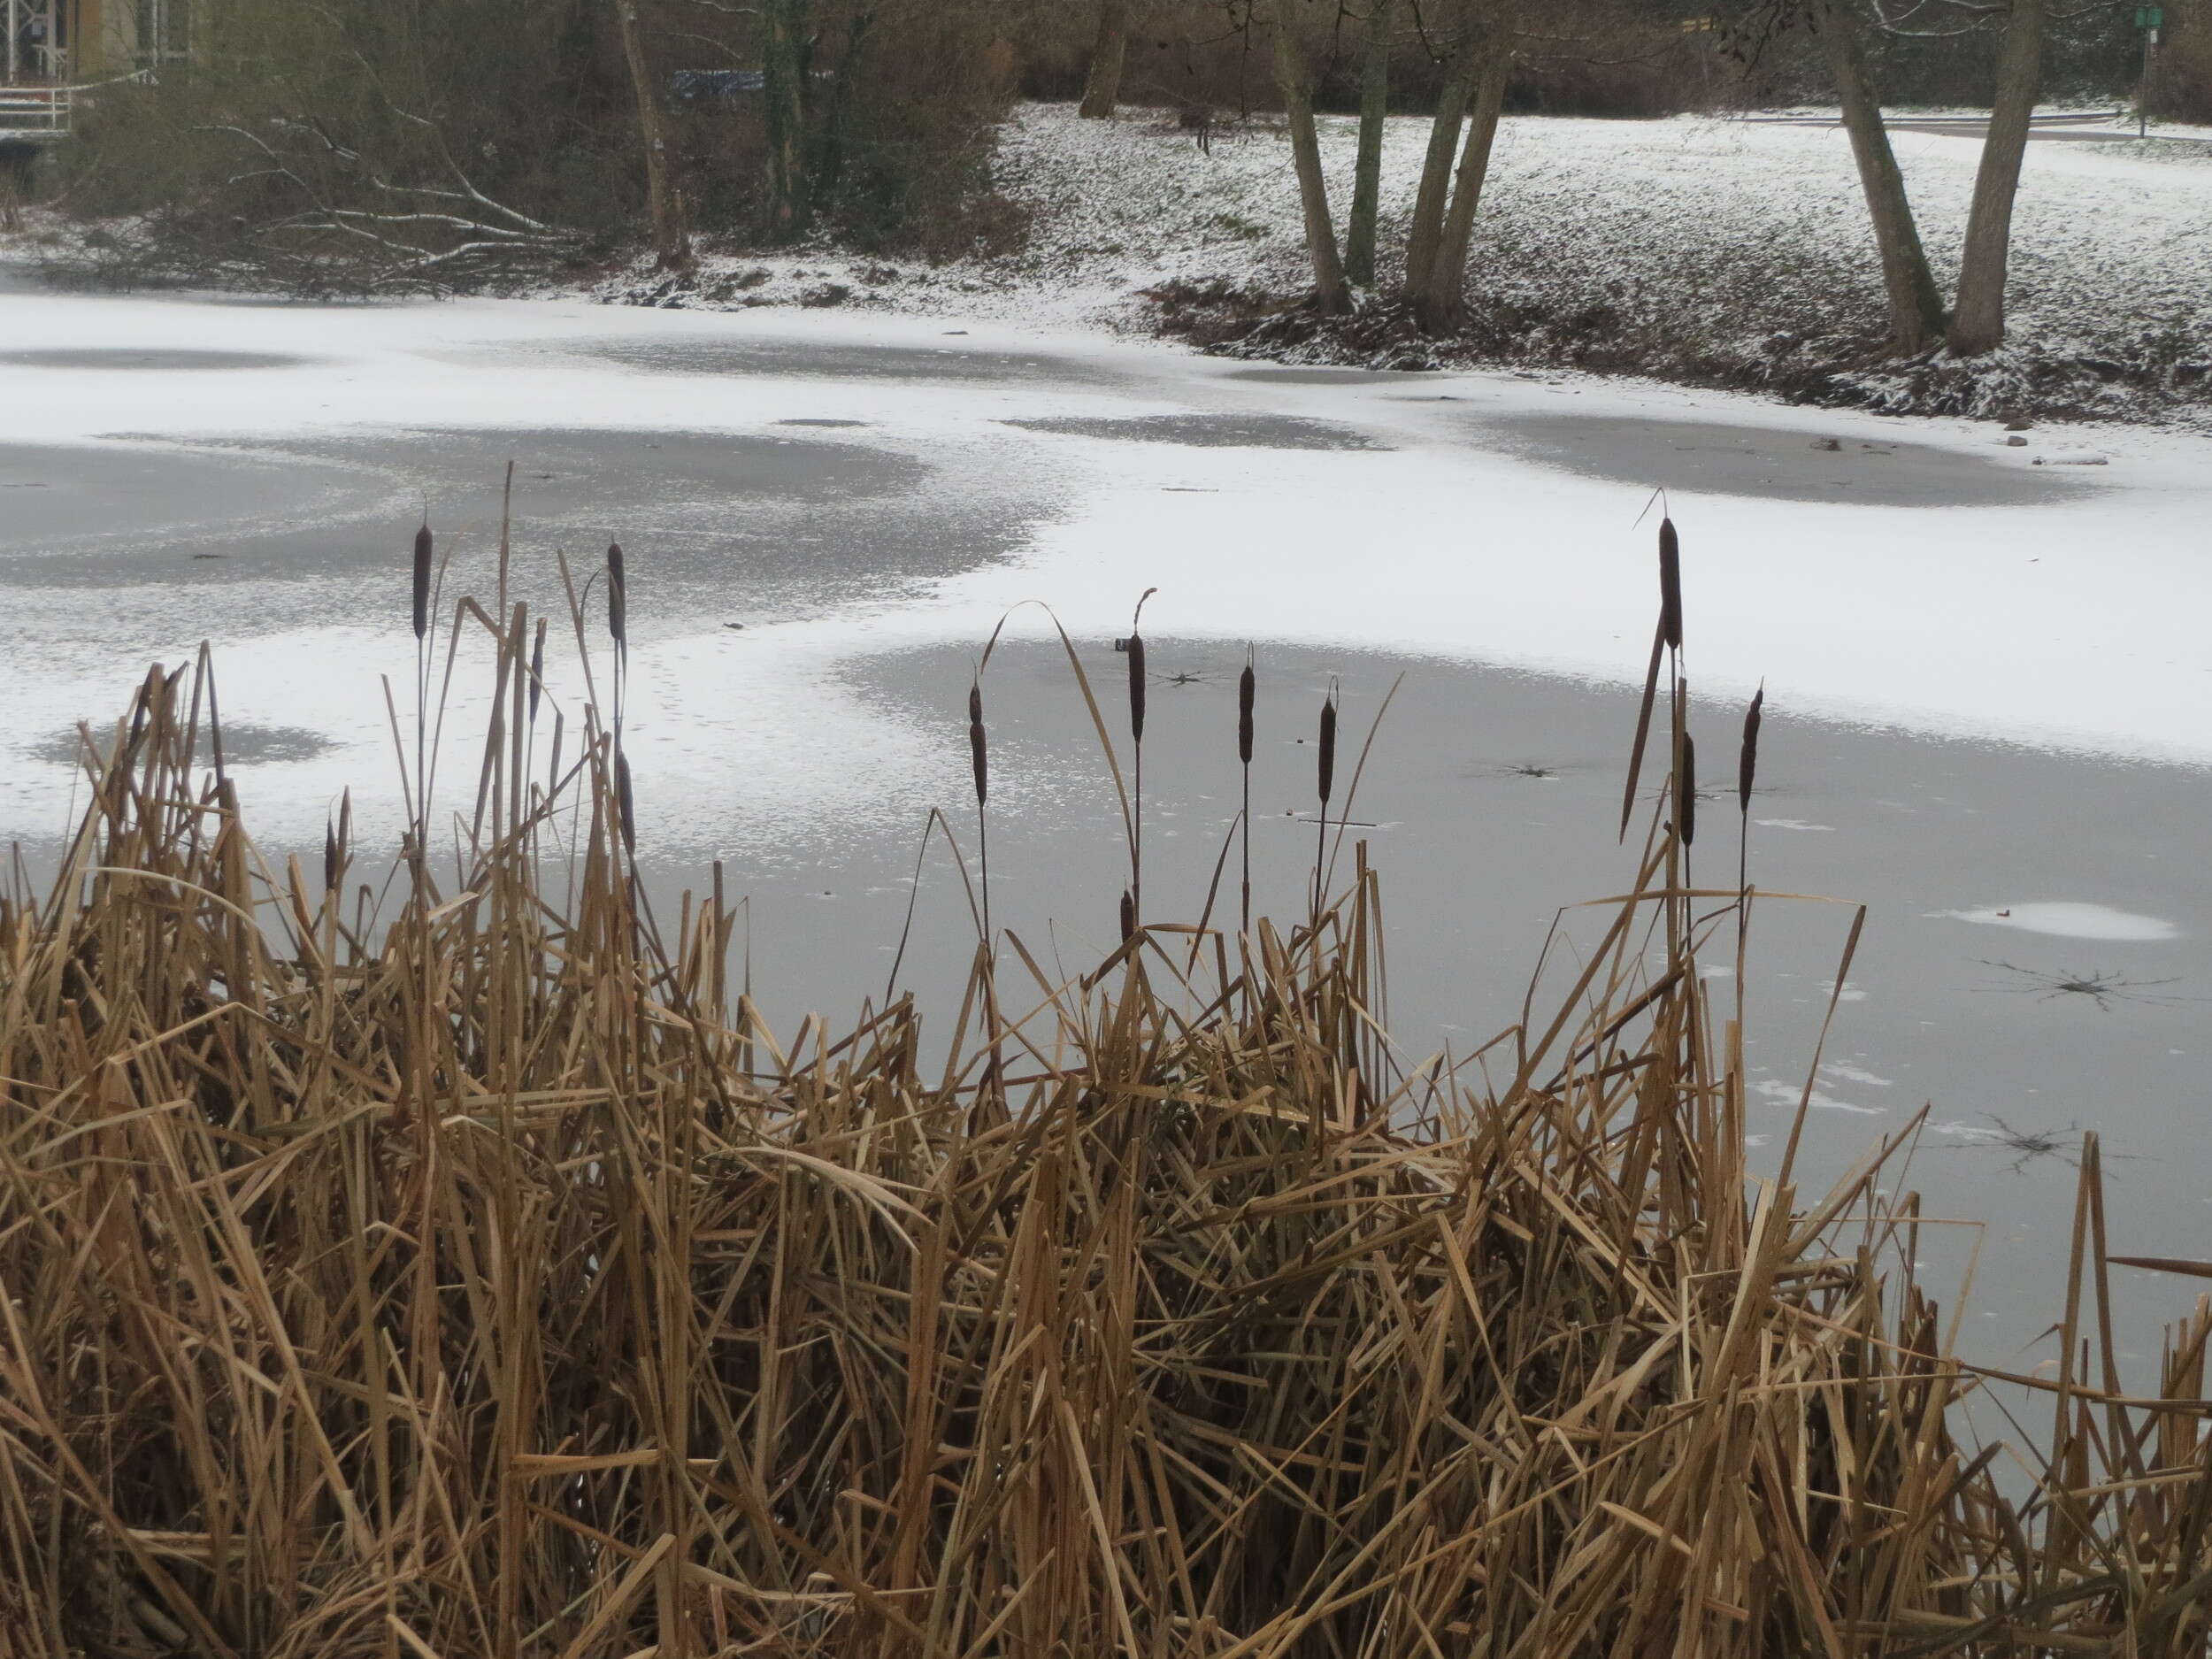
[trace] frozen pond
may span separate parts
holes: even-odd
[[[113,718],[144,665],[214,641],[242,793],[269,851],[319,848],[328,803],[349,782],[373,834],[396,822],[380,676],[407,684],[406,543],[426,511],[454,560],[448,591],[490,592],[505,470],[514,465],[515,597],[559,607],[558,548],[584,585],[611,539],[628,550],[635,659],[628,739],[652,879],[672,895],[719,856],[746,893],[764,1002],[782,1019],[881,991],[927,807],[968,823],[964,699],[979,643],[1010,605],[1049,601],[1110,687],[1123,670],[1110,644],[1145,588],[1156,681],[1147,758],[1148,910],[1196,911],[1234,810],[1233,678],[1251,640],[1263,672],[1256,853],[1261,897],[1286,911],[1311,876],[1310,730],[1333,674],[1356,734],[1403,676],[1351,811],[1384,873],[1396,1027],[1409,1056],[1479,1044],[1517,1014],[1528,967],[1560,907],[1617,889],[1626,861],[1610,831],[1654,606],[1648,497],[1663,486],[1685,534],[1696,726],[1708,756],[1731,757],[1743,697],[1764,677],[1770,718],[1749,858],[1760,887],[1850,902],[1765,903],[1754,940],[1754,1132],[1786,1131],[1855,903],[1870,915],[1812,1104],[1809,1186],[1932,1104],[1912,1177],[1933,1214],[1987,1219],[1968,1335],[1985,1358],[2032,1340],[2066,1240],[2073,1171],[2008,1141],[2092,1127],[2106,1136],[2117,1252],[2201,1256],[2212,1233],[2197,1125],[2208,1103],[2198,1041],[2212,997],[2212,905],[2197,849],[2212,812],[2208,442],[2037,430],[2016,447],[1993,422],[1892,422],[1658,388],[1511,377],[1251,368],[1147,349],[878,319],[634,312],[557,303],[317,309],[0,294],[0,578],[11,598],[0,828],[36,852],[69,815],[73,725]],[[1060,649],[1029,610],[990,666],[995,908],[1033,949],[1081,964],[1108,945],[1122,875],[1110,792]],[[933,855],[906,977],[939,983],[964,964],[971,935],[949,869]],[[2137,1274],[2127,1286],[2139,1350],[2192,1288]],[[1732,880],[1737,814],[1731,793],[1710,802],[1698,851]],[[1969,1254],[1966,1230],[1933,1228],[1925,1248],[1939,1294]],[[451,726],[463,732],[485,687],[463,667]]]

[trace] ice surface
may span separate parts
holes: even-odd
[[[465,587],[486,580],[503,461],[517,455],[518,577],[545,603],[558,546],[587,573],[609,536],[625,541],[637,595],[634,730],[643,818],[683,849],[727,844],[702,803],[741,800],[735,833],[773,840],[792,819],[917,813],[963,764],[913,714],[840,692],[841,663],[986,636],[1012,605],[1042,598],[1079,638],[1123,634],[1135,595],[1156,584],[1147,629],[1194,640],[1269,640],[1474,661],[1620,684],[1641,676],[1656,598],[1650,498],[1663,486],[1683,536],[1693,686],[1715,713],[1767,680],[1770,710],[2157,758],[2212,761],[2204,698],[2212,577],[2201,535],[2212,499],[2212,440],[2135,432],[2100,439],[2114,464],[2043,504],[1886,507],[1748,496],[1671,474],[1661,441],[1643,477],[1584,476],[1516,454],[1511,434],[1572,416],[1629,425],[1719,426],[1916,449],[2026,483],[2028,458],[2078,444],[2039,432],[2033,451],[1992,450],[1990,422],[1884,419],[1635,383],[1479,373],[1268,378],[1171,348],[977,322],[955,342],[941,320],[830,312],[684,313],[541,300],[331,308],[0,291],[0,336],[55,350],[252,352],[313,361],[242,373],[13,371],[38,396],[0,400],[0,580],[11,583],[15,635],[0,680],[19,755],[84,719],[110,720],[150,659],[177,663],[214,641],[230,717],[326,737],[324,754],[268,764],[255,789],[318,838],[325,798],[389,766],[380,679],[410,684],[405,549],[426,500]],[[1122,422],[1234,431],[1343,430],[1371,448],[1292,450],[1121,442]],[[68,768],[47,761],[0,788],[0,830],[48,833],[67,805]],[[466,730],[475,681],[461,673],[449,729]],[[802,434],[782,423],[835,421],[867,426]],[[1017,637],[1049,627],[1031,610],[1009,625]],[[1086,423],[1041,434],[1006,422]]]

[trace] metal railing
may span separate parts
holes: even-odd
[[[0,87],[0,137],[47,137],[65,134],[70,129],[73,88],[61,88]]]

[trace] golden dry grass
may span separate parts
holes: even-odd
[[[411,849],[398,914],[372,922],[339,833],[320,876],[263,870],[210,753],[204,672],[153,673],[115,733],[86,748],[94,799],[51,896],[0,915],[0,1637],[9,1655],[635,1658],[708,1655],[1364,1659],[2204,1653],[2212,1608],[2203,1315],[2175,1335],[2159,1399],[2119,1394],[2094,1147],[2089,1148],[2056,1375],[2032,1380],[2053,1425],[2042,1484],[2000,1488],[1992,1457],[1954,1442],[1950,1407],[1985,1379],[1955,1360],[1910,1271],[1916,1207],[1878,1196],[1884,1148],[1831,1194],[1760,1184],[1746,1167],[1741,1031],[1695,971],[1700,938],[1737,922],[1738,893],[1689,891],[1671,827],[1657,825],[1571,995],[1502,1033],[1476,1071],[1400,1070],[1375,1024],[1379,888],[1367,870],[1289,933],[1144,926],[1084,980],[1052,982],[1014,940],[979,964],[949,1062],[909,1001],[779,1042],[726,981],[731,918],[718,892],[663,934],[640,904],[615,732],[574,710],[568,767],[537,730],[542,636],[463,603],[468,636],[495,641],[501,683],[463,866],[442,882]],[[574,810],[575,864],[553,857],[549,826]]]

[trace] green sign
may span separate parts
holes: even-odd
[[[2162,7],[2155,6],[2139,6],[2135,12],[2135,25],[2140,30],[2156,29],[2162,27],[2163,19]]]

